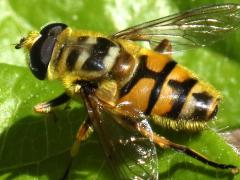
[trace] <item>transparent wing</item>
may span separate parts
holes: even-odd
[[[146,41],[150,43],[151,47],[156,47],[161,41],[165,39],[169,40],[173,48],[173,51],[178,51],[191,48],[208,45],[213,43],[218,40],[222,38],[225,33],[239,28],[240,24],[240,4],[223,4],[219,5],[215,5],[202,7],[195,9],[189,10],[185,12],[172,15],[162,18],[140,24],[119,32],[113,35],[113,38],[120,38],[127,39],[135,41]]]
[[[101,107],[91,100],[94,105],[93,112],[95,115],[92,123],[95,131],[97,132],[104,149],[105,153],[110,164],[117,179],[157,179],[158,177],[158,167],[157,169],[158,161],[155,146],[151,139],[143,137],[138,131],[138,127],[144,127],[150,134],[152,131],[145,116],[136,117],[133,119],[126,119],[115,113],[111,110]],[[132,127],[129,123],[135,124],[136,129]]]

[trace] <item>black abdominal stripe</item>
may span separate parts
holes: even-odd
[[[168,112],[162,116],[172,119],[184,118],[189,119],[196,119],[203,120],[208,118],[207,115],[209,107],[213,101],[213,97],[206,92],[201,92],[192,94],[191,92],[195,85],[199,83],[197,79],[189,77],[189,78],[183,81],[184,82],[179,82],[175,80],[168,80],[167,85],[173,90],[172,99],[173,104],[169,112]],[[121,89],[120,93],[120,97],[122,97],[129,93],[134,86],[143,78],[149,78],[155,80],[154,86],[151,91],[146,110],[145,109],[145,114],[150,115],[161,94],[162,89],[163,85],[170,74],[177,64],[175,61],[171,60],[167,62],[163,69],[159,72],[153,71],[147,68],[147,63],[148,55],[143,55],[139,57],[139,64],[137,69],[130,81]],[[185,104],[190,105],[190,111],[185,114],[182,111]],[[191,96],[191,100],[187,100],[188,96]],[[179,98],[173,98],[177,96]]]

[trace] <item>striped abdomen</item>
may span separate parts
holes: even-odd
[[[156,115],[175,120],[183,119],[188,120],[208,120],[215,116],[217,109],[217,105],[220,98],[218,92],[209,85],[200,81],[189,71],[179,65],[174,61],[169,58],[169,56],[164,55],[151,51],[147,51],[139,56],[139,64],[130,81],[127,82],[121,89],[119,103],[127,101],[129,102],[148,115]]]

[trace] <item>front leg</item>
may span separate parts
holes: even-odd
[[[47,102],[40,103],[35,106],[34,105],[34,110],[39,113],[49,113],[56,107],[65,103],[70,100],[70,98],[64,91],[64,93],[55,98],[54,99]]]

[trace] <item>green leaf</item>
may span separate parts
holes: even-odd
[[[25,57],[23,52],[15,50],[13,45],[30,30],[37,30],[49,22],[57,21],[64,22],[75,29],[88,29],[108,33],[112,33],[128,26],[202,5],[223,2],[210,0],[198,1],[173,1],[164,0],[160,1],[150,0],[146,1],[142,0],[137,2],[126,0],[95,0],[89,1],[85,0],[79,1],[63,0],[55,2],[48,0],[35,1],[31,0],[1,0],[0,6],[0,83],[0,179],[58,179],[62,177],[70,161],[69,151],[81,122],[86,118],[86,113],[82,103],[74,102],[59,108],[53,113],[46,115],[33,113],[33,106],[40,102],[51,99],[63,92],[63,86],[57,82],[50,82],[40,81],[35,79],[25,64]],[[220,107],[217,119],[210,123],[210,129],[196,134],[192,134],[185,132],[176,132],[154,127],[159,134],[165,136],[175,142],[186,145],[196,150],[212,160],[222,163],[232,164],[240,166],[240,159],[237,154],[224,140],[218,133],[238,128],[240,127],[239,114],[240,98],[240,86],[238,82],[240,78],[238,71],[240,67],[239,60],[240,55],[239,51],[240,37],[239,31],[230,35],[226,40],[219,42],[212,47],[187,51],[183,53],[174,55],[174,59],[191,69],[202,79],[211,83],[223,94],[224,99]],[[240,175],[234,176],[227,171],[217,170],[201,163],[194,159],[183,154],[170,150],[158,149],[160,179],[172,179],[176,180],[187,179],[240,179]],[[98,136],[94,135],[81,145],[80,152],[73,162],[70,172],[71,179],[112,179],[111,170],[106,162],[102,148],[98,141]],[[232,2],[240,3],[236,0]]]

